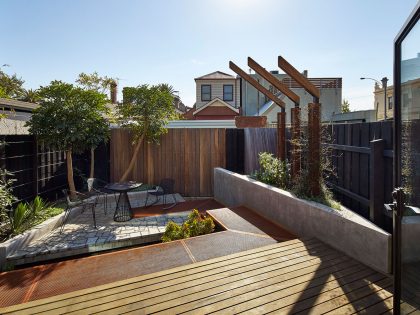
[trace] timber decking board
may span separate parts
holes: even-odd
[[[13,313],[20,314],[102,313],[109,314],[162,312],[163,313],[175,313],[188,312],[201,314],[210,312],[231,313],[243,311],[256,314],[274,311],[276,313],[314,313],[331,312],[339,314],[348,314],[360,311],[371,313],[392,311],[391,279],[369,268],[314,239],[308,240],[294,240],[270,245],[247,251],[112,283],[1,309],[0,313],[5,314]]]

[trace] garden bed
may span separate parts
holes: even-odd
[[[231,172],[221,168],[214,168],[214,196],[217,201],[229,206],[243,205],[252,209],[271,221],[283,226],[300,237],[314,237],[379,271],[386,273],[391,272],[391,235],[357,214],[343,207],[339,210],[334,209],[316,202],[300,199],[289,192],[260,182],[247,176]]]

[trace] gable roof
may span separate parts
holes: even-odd
[[[26,102],[13,99],[0,98],[0,108],[3,107],[10,107],[11,109],[20,110],[32,111],[38,107],[39,107],[39,105],[34,103]]]
[[[194,79],[197,80],[206,80],[223,79],[229,79],[231,80],[236,78],[233,76],[220,71],[216,71],[214,72],[213,72],[197,78]]]
[[[194,112],[193,111],[193,115],[195,115],[204,109],[210,106],[214,103],[219,102],[223,105],[225,106],[234,112],[238,114],[239,114],[239,109],[236,108],[225,102],[219,98],[216,97],[216,98],[212,100]]]
[[[264,115],[270,110],[276,106],[274,105],[278,106],[272,101],[270,100],[262,106],[259,111],[259,115]],[[285,95],[280,92],[279,91],[276,95],[280,100],[284,100],[285,96]],[[258,116],[258,113],[256,113],[255,116]]]

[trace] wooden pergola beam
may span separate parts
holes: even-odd
[[[278,58],[278,66],[293,79],[299,84],[310,94],[316,99],[316,100],[315,104],[319,102],[320,94],[319,89],[316,87],[305,77],[296,69],[282,57],[280,55]]]
[[[272,74],[265,69],[250,57],[248,57],[248,66],[251,68],[262,77],[285,95],[296,104],[298,105],[300,102],[300,97],[292,91]]]
[[[271,92],[265,88],[256,80],[249,75],[241,69],[235,64],[231,61],[230,60],[229,65],[230,69],[232,70],[258,90],[279,106],[283,108],[285,108],[285,103],[277,97]]]

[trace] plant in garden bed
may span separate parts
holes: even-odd
[[[166,242],[192,237],[200,235],[208,234],[214,231],[215,225],[212,218],[208,216],[205,217],[200,214],[196,208],[190,214],[187,220],[181,226],[171,221],[167,225],[164,233],[162,237],[162,241]]]
[[[2,231],[0,238],[5,239],[20,234],[29,229],[43,222],[48,219],[57,215],[63,212],[63,208],[55,206],[49,203],[44,201],[41,197],[37,196],[32,202],[28,203],[19,203],[14,210],[10,212],[8,216],[9,220],[8,228]]]
[[[308,172],[306,168],[302,169],[299,176],[292,180],[290,172],[290,165],[285,161],[281,161],[268,152],[261,152],[259,155],[259,160],[260,170],[255,172],[251,177],[270,185],[293,192],[296,196],[300,198],[318,202],[339,210],[341,206],[338,202],[334,200],[331,192],[321,180],[321,192],[319,196],[312,196],[309,192],[308,184],[309,180],[308,176]]]

